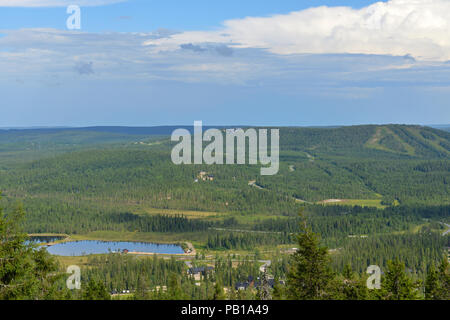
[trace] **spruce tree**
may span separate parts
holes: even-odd
[[[396,260],[387,262],[387,266],[386,273],[382,280],[382,298],[386,300],[411,300],[418,299],[418,292],[417,288],[418,286],[405,271],[405,264],[397,259]]]
[[[169,276],[168,287],[167,291],[168,297],[168,299],[173,300],[182,300],[184,296],[180,285],[179,280],[176,274],[172,272]]]
[[[450,280],[449,265],[447,259],[443,258],[437,270],[433,263],[428,272],[425,283],[425,299],[430,300],[450,300]]]
[[[285,300],[286,298],[286,291],[285,286],[283,286],[281,285],[279,280],[278,277],[275,277],[274,282],[274,286],[272,294],[273,300]]]
[[[215,285],[214,290],[213,300],[225,300],[225,296],[223,287],[220,281],[218,280],[217,280]]]
[[[58,285],[58,281],[62,274],[58,272],[58,265],[55,259],[51,257],[45,249],[37,250],[36,246],[28,241],[28,236],[22,229],[25,213],[19,204],[11,213],[6,216],[0,208],[0,300],[30,299],[34,300],[41,299],[60,299],[67,295],[67,289],[61,289]]]
[[[441,294],[438,299],[445,300],[450,300],[450,265],[446,256],[441,261],[441,263],[439,267],[439,276],[442,288]]]
[[[99,281],[101,280],[90,279],[88,283],[82,289],[82,299],[85,300],[110,300],[111,298],[110,294],[108,292],[106,287],[103,282]]]
[[[426,281],[425,282],[425,299],[429,300],[433,300],[437,299],[440,295],[441,289],[441,284],[439,280],[439,274],[435,267],[434,262],[430,267],[427,273]]]
[[[369,291],[366,285],[366,278],[358,275],[354,273],[350,264],[346,264],[344,268],[342,276],[340,276],[334,281],[336,286],[337,298],[347,300],[364,300],[369,299]]]
[[[297,300],[308,300],[325,299],[329,298],[331,294],[330,289],[330,283],[334,276],[330,266],[330,260],[327,248],[320,245],[320,239],[318,235],[313,232],[307,224],[305,218],[300,214],[303,219],[300,225],[301,231],[297,236],[298,248],[292,258],[291,266],[288,273],[287,282],[288,292],[289,298]]]

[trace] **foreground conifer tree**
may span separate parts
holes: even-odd
[[[425,299],[430,300],[450,300],[450,266],[446,258],[443,258],[437,270],[434,264],[433,264],[428,271],[426,280],[425,285]]]
[[[27,234],[22,231],[22,225],[25,214],[21,206],[17,206],[11,213],[6,216],[0,208],[0,300],[31,299],[35,300],[40,299],[59,299],[66,298],[70,295],[68,291],[59,287],[60,283],[58,281],[64,274],[58,272],[58,265],[55,259],[49,255],[45,249],[38,250],[35,245],[29,242]]]
[[[299,300],[306,300],[329,299],[332,295],[330,285],[334,277],[333,273],[330,266],[330,259],[328,255],[328,248],[320,246],[320,239],[318,235],[312,232],[301,212],[303,218],[300,226],[301,230],[297,237],[298,247],[297,251],[293,255],[291,266],[287,279],[288,292],[289,298]]]

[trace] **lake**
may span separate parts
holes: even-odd
[[[77,241],[61,243],[47,247],[47,250],[50,254],[64,256],[80,256],[92,254],[103,254],[111,252],[121,252],[126,249],[130,252],[155,253],[166,254],[183,254],[184,250],[179,245],[150,243],[144,242],[125,242],[121,241],[117,242],[89,240],[83,240],[81,241]]]

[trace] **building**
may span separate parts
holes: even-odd
[[[241,282],[237,282],[234,287],[235,287],[235,290],[246,290],[249,288],[257,288],[261,286],[261,282],[259,278],[255,281],[252,276],[249,276],[247,280],[248,281]],[[268,286],[269,285],[273,289],[275,285],[275,281],[272,277],[267,279]],[[281,280],[279,282],[280,285],[285,285],[285,281]]]
[[[207,172],[201,171],[197,176],[198,182],[198,180],[207,181],[214,181],[214,175],[208,174]]]
[[[187,274],[192,277],[197,281],[200,281],[202,278],[202,276],[206,278],[207,274],[212,273],[214,269],[214,268],[210,266],[205,266],[207,267],[197,267],[188,269]]]

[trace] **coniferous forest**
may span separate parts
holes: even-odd
[[[174,165],[169,158],[173,145],[165,129],[107,128],[0,130],[0,187],[1,193],[0,240],[0,299],[232,299],[252,300],[265,299],[401,300],[408,299],[450,300],[448,254],[450,238],[450,132],[427,127],[395,125],[373,126],[327,128],[281,128],[280,133],[280,170],[276,176],[260,176],[260,165]],[[80,255],[60,255],[48,253],[54,245],[93,241],[169,244],[180,246],[185,254],[138,254],[126,251]],[[81,289],[67,289],[67,268],[76,264],[81,270]],[[368,266],[380,267],[380,289],[368,288]],[[42,244],[32,240],[37,235],[57,238]]]

